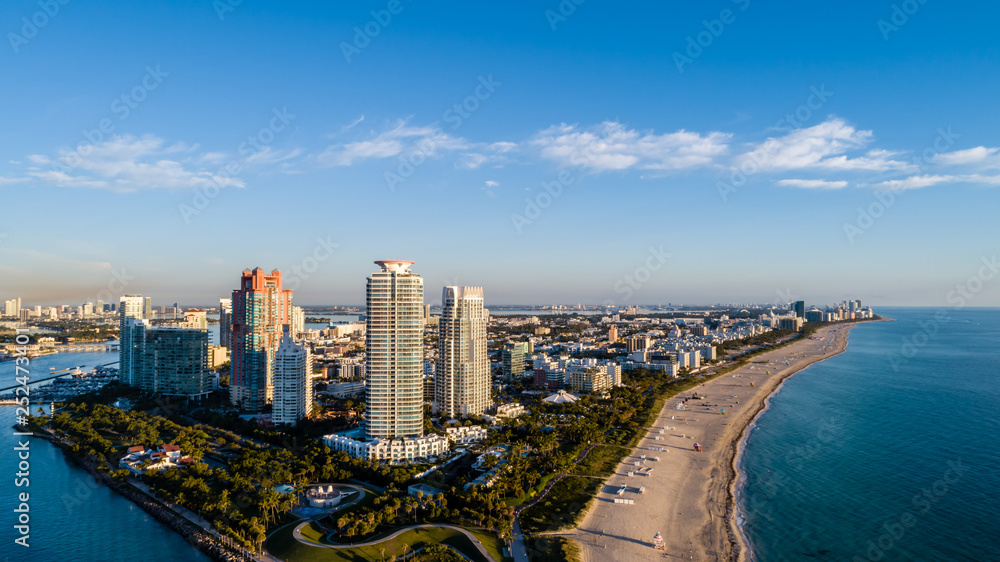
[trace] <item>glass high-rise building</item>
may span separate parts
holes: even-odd
[[[217,344],[232,349],[232,298],[220,298],[220,340]]]
[[[277,270],[267,273],[259,267],[252,270],[244,270],[241,278],[240,287],[232,292],[232,333],[230,398],[232,403],[252,412],[258,412],[273,398],[273,372],[274,356],[283,333],[283,326],[291,323],[292,291],[282,288],[282,273]]]
[[[199,397],[209,394],[212,390],[212,383],[207,361],[209,334],[207,329],[192,329],[171,327],[145,328],[141,360],[136,371],[136,386],[145,391],[163,395],[177,395],[191,397]]]
[[[148,323],[144,320],[144,298],[140,295],[126,295],[120,298],[119,309],[120,344],[119,349],[119,381],[123,384],[135,386],[143,350],[144,330],[148,327]]]
[[[490,368],[487,349],[487,334],[488,312],[484,307],[483,287],[468,287],[446,286],[442,293],[442,312],[439,323],[439,352],[436,365],[434,400],[435,411],[450,418],[483,414],[490,406]]]
[[[423,279],[410,270],[411,261],[386,260],[374,262],[382,269],[371,274],[367,281],[367,329],[366,340],[367,360],[366,393],[367,437],[371,439],[415,438],[423,435]]]

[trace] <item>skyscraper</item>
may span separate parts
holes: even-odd
[[[290,332],[293,337],[305,332],[305,315],[304,311],[301,307],[295,306],[292,307],[291,320],[291,328]]]
[[[796,317],[805,319],[805,301],[794,301],[794,312]]]
[[[292,291],[282,289],[282,273],[275,269],[269,274],[259,267],[252,270],[243,270],[240,288],[233,291],[232,301],[231,402],[253,412],[259,411],[272,399],[273,369],[274,355],[278,347],[283,330],[282,326],[291,323]]]
[[[193,329],[170,327],[144,329],[141,358],[136,370],[135,386],[145,391],[166,395],[178,395],[192,397],[203,396],[213,391],[207,361],[209,338],[208,329]]]
[[[310,354],[304,346],[296,344],[290,334],[284,333],[275,356],[272,422],[276,424],[294,425],[309,414],[312,408],[313,396],[311,379],[312,365]]]
[[[439,354],[436,365],[434,407],[435,411],[448,418],[483,414],[490,406],[490,368],[487,350],[487,335],[488,313],[484,307],[483,287],[468,287],[446,286],[442,293],[442,313],[439,323]]]
[[[145,297],[143,304],[142,313],[142,317],[149,319],[153,319],[153,309],[152,304],[151,297]]]
[[[420,276],[409,271],[410,261],[385,260],[375,262],[382,269],[371,274],[367,281],[367,332],[366,336],[367,366],[366,388],[367,400],[367,435],[370,439],[383,438],[389,439],[419,437],[423,434],[422,386],[423,340],[423,282]]]
[[[126,295],[120,298],[119,311],[120,341],[119,380],[122,384],[135,385],[143,351],[144,331],[148,326],[148,322],[143,319],[143,297],[139,295]]]
[[[525,360],[524,356],[525,352],[525,346],[523,342],[514,342],[506,344],[502,352],[502,365],[504,378],[508,380],[521,377],[524,372],[524,368]]]
[[[218,344],[228,349],[232,348],[232,298],[220,298],[220,340]]]

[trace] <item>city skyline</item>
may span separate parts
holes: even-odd
[[[3,55],[12,87],[4,89],[3,117],[18,134],[1,140],[0,184],[9,213],[0,218],[0,269],[5,297],[52,304],[139,292],[159,300],[207,304],[226,296],[231,272],[261,264],[294,275],[300,304],[361,303],[364,295],[351,280],[364,276],[371,257],[406,256],[421,263],[428,286],[487,285],[495,303],[769,302],[780,290],[810,301],[834,302],[855,296],[878,305],[950,306],[948,294],[994,260],[1000,160],[995,118],[998,56],[989,26],[1000,7],[920,4],[914,13],[896,13],[892,3],[847,2],[836,7],[733,1],[714,6],[650,6],[633,12],[602,5],[513,5],[468,8],[402,3],[396,14],[382,4],[367,6],[213,4],[129,7],[97,2],[86,11],[62,7],[32,31],[37,2],[13,2],[0,8],[8,33]],[[250,245],[203,245],[221,239],[264,211],[294,224]],[[651,259],[657,267],[642,285],[620,293],[615,286]],[[987,283],[968,305],[1000,306],[1000,287]],[[365,228],[380,215],[398,217],[375,230]],[[101,217],[114,218],[114,228],[102,227]],[[176,268],[191,273],[177,284]],[[97,40],[94,29],[115,29]]]

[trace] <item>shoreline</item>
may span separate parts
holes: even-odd
[[[581,545],[583,561],[607,559],[611,551],[618,557],[645,558],[651,556],[653,533],[661,532],[668,555],[693,559],[748,560],[752,549],[745,543],[737,521],[736,487],[739,481],[738,463],[742,445],[754,423],[786,380],[809,366],[845,352],[849,331],[860,322],[850,322],[824,327],[811,336],[754,357],[745,365],[668,399],[648,433],[610,476],[587,508],[581,523],[566,535]],[[618,491],[623,485],[629,505],[617,505]],[[701,442],[702,451],[693,449],[694,442]]]
[[[771,391],[764,396],[758,409],[752,414],[739,433],[738,439],[733,443],[734,450],[729,468],[730,473],[729,478],[730,482],[727,488],[727,522],[726,529],[729,540],[733,547],[730,557],[733,561],[744,562],[751,562],[753,553],[752,546],[748,536],[743,532],[742,524],[738,521],[745,515],[740,511],[738,489],[742,477],[739,468],[751,431],[756,427],[756,423],[760,416],[769,410],[772,398],[778,394],[786,382],[793,376],[811,366],[846,352],[849,344],[849,333],[858,323],[854,323],[849,326],[837,346],[837,350],[813,362],[807,364],[783,376]]]
[[[213,560],[224,562],[238,562],[248,560],[237,553],[222,546],[212,537],[202,529],[177,512],[164,505],[157,499],[125,483],[116,481],[105,472],[99,469],[91,459],[79,456],[69,450],[71,445],[63,439],[44,430],[37,431],[33,429],[14,425],[20,431],[28,430],[32,433],[31,437],[42,439],[60,449],[65,460],[88,473],[95,481],[128,500],[154,518],[158,522],[179,535],[191,545]]]

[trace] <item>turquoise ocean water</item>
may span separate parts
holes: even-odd
[[[67,462],[61,450],[42,439],[30,439],[27,486],[17,486],[20,459],[15,448],[27,438],[14,435],[15,406],[0,406],[0,498],[3,543],[0,547],[0,557],[4,562],[107,561],[145,560],[154,561],[206,561],[211,560],[185,541],[181,536],[161,524],[131,502],[99,484],[85,471]],[[46,356],[31,361],[32,378],[44,378],[52,367],[59,369],[81,365],[89,369],[96,365],[117,361],[117,354],[91,353],[69,353]],[[29,539],[27,548],[14,543],[21,533],[13,527],[18,524],[19,493],[28,492]],[[14,386],[15,366],[14,362],[2,362],[0,366],[0,387]],[[39,407],[32,404],[31,410],[34,414]]]
[[[887,308],[876,311],[898,321],[861,324],[850,332],[848,352],[813,366],[787,380],[750,432],[740,461],[741,477],[737,500],[755,561],[802,560],[831,561],[884,560],[1000,560],[1000,309]]]

